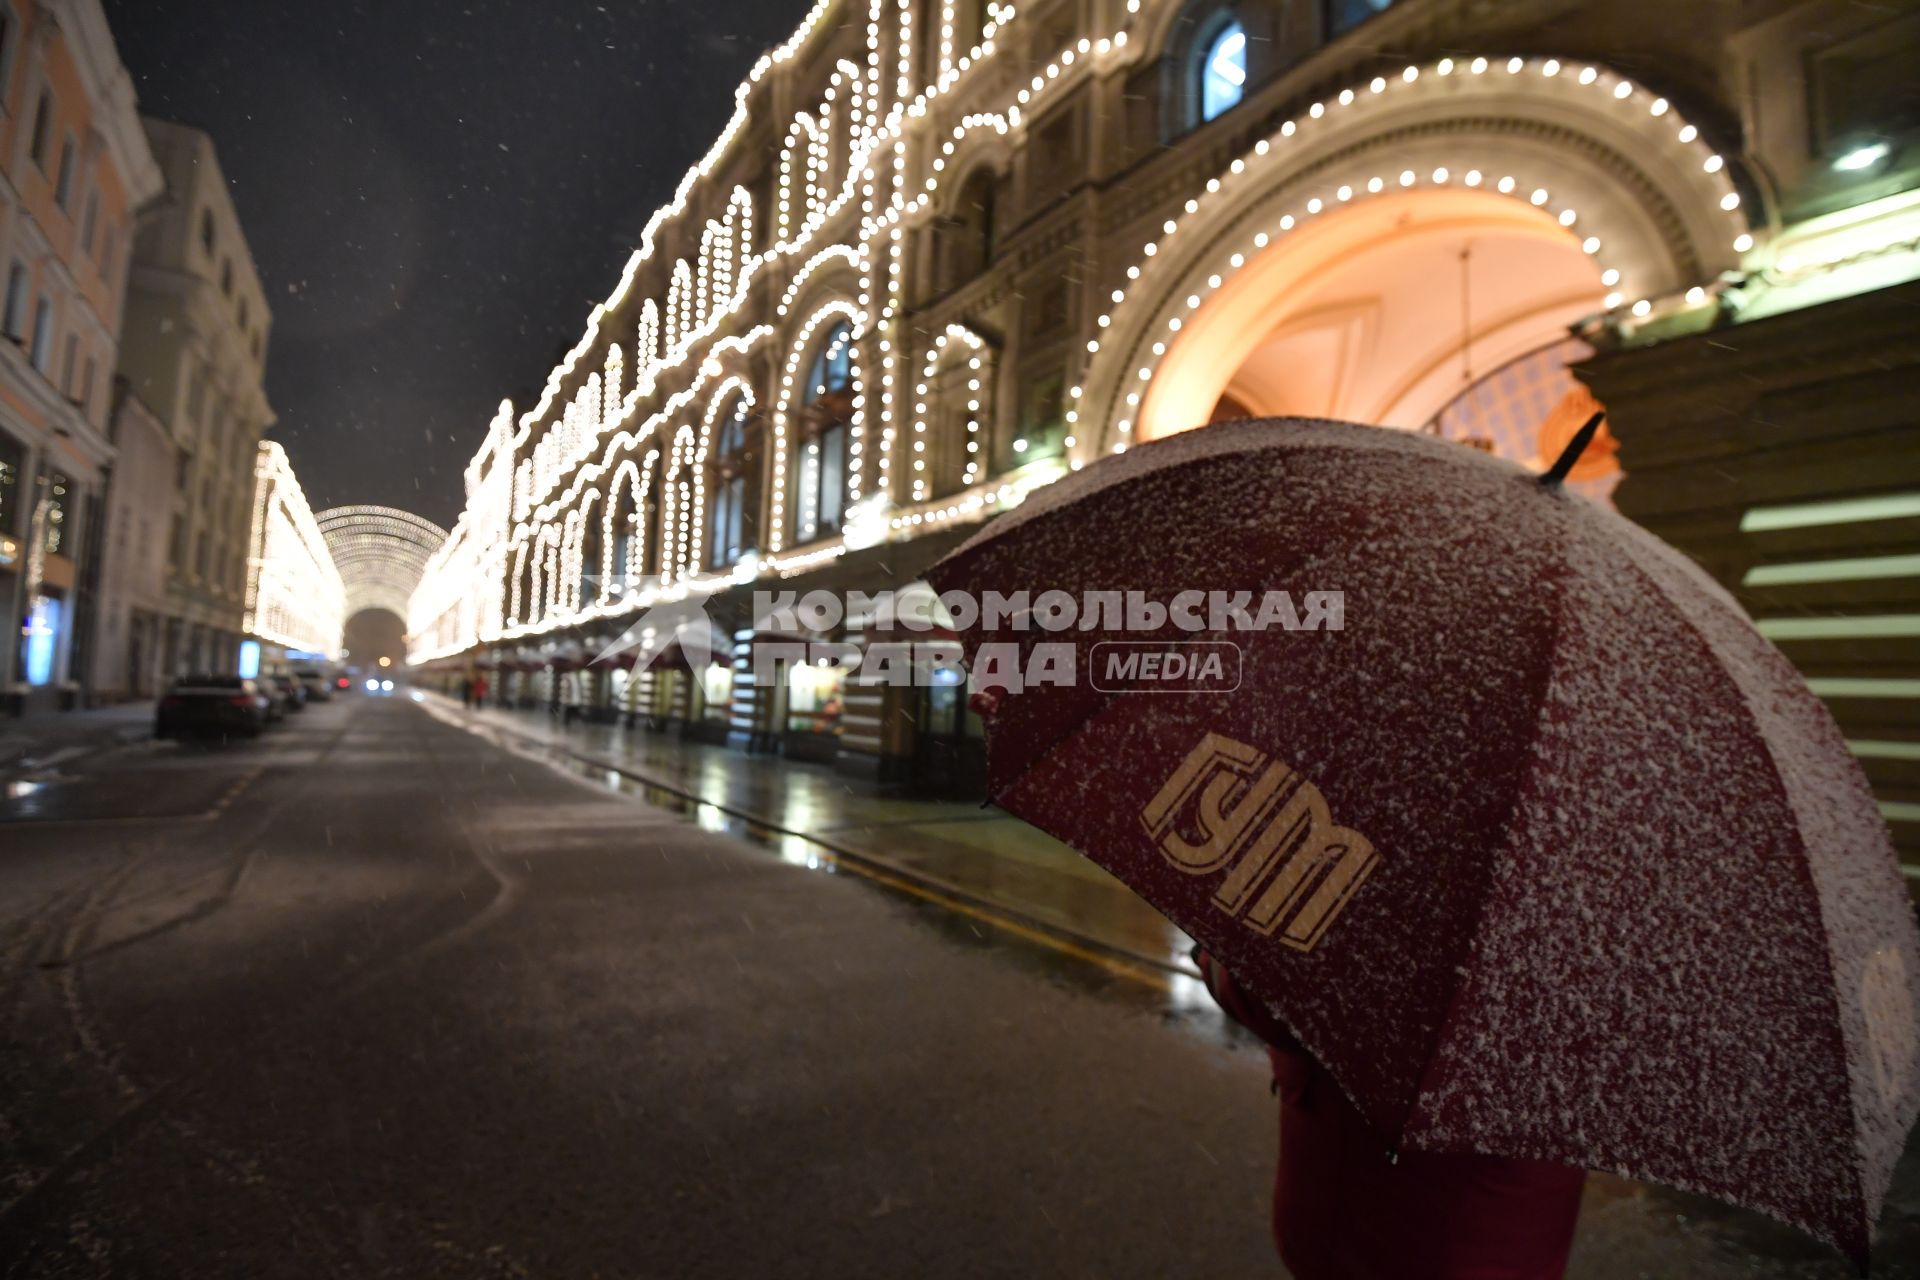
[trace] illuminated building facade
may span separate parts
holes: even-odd
[[[114,453],[108,426],[135,214],[160,191],[161,178],[135,112],[133,89],[97,0],[5,0],[0,7],[0,270],[5,273],[0,349],[0,601],[10,633],[0,647],[0,708],[16,710],[79,705],[92,667],[99,544],[107,476]]]
[[[412,601],[413,660],[428,667],[491,666],[507,700],[561,702],[886,776],[963,776],[978,732],[953,691],[864,689],[835,672],[794,669],[771,689],[746,684],[750,589],[902,587],[979,522],[1090,459],[1226,417],[1304,413],[1432,432],[1539,466],[1598,402],[1613,428],[1573,479],[1700,556],[1736,590],[1754,567],[1801,574],[1811,590],[1770,607],[1823,626],[1858,592],[1822,578],[1816,542],[1755,542],[1742,531],[1749,509],[1811,507],[1834,548],[1899,582],[1876,611],[1911,597],[1919,476],[1912,439],[1913,338],[1885,332],[1873,356],[1780,361],[1828,307],[1895,306],[1920,270],[1920,153],[1909,64],[1920,14],[1813,0],[1675,12],[1650,0],[822,0],[739,88],[734,119],[649,223],[626,269],[532,405],[503,404],[467,474],[469,504]],[[1899,841],[1913,849],[1919,668],[1889,634],[1862,674],[1830,676],[1836,714],[1871,762]],[[647,607],[693,599],[740,632],[734,669],[625,672],[586,662]],[[1795,404],[1800,466],[1766,471],[1734,414],[1698,423],[1671,405],[1732,403],[1713,349],[1741,346]],[[1835,419],[1836,379],[1879,378],[1871,428]],[[871,642],[884,627],[856,618],[843,638]],[[1792,626],[1774,635],[1811,672]]]
[[[259,644],[259,671],[283,670],[287,653],[334,654],[339,648],[347,614],[347,590],[327,542],[280,444],[267,440],[256,445],[254,491],[247,555],[244,635]]]
[[[257,449],[275,417],[265,394],[265,368],[272,317],[210,136],[196,128],[146,117],[141,121],[166,178],[166,198],[142,221],[135,245],[121,363],[122,377],[169,429],[179,461],[164,535],[168,562],[168,605],[161,643],[163,668],[169,675],[235,671],[243,634]]]

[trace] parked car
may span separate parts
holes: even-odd
[[[192,675],[175,680],[157,706],[155,736],[162,739],[202,736],[258,736],[268,724],[271,701],[254,680],[236,676]]]
[[[276,723],[284,719],[289,709],[288,693],[270,676],[262,675],[253,680],[257,690],[267,701],[267,720],[269,724]]]
[[[309,701],[328,701],[336,689],[336,682],[331,672],[324,668],[312,665],[296,665],[293,669],[293,676],[303,688]],[[344,681],[337,687],[346,688]]]
[[[286,711],[296,712],[304,710],[309,694],[306,686],[293,676],[285,673],[276,673],[266,678],[268,682],[279,689],[284,695]]]

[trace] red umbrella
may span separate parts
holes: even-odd
[[[1731,599],[1684,557],[1620,517],[1508,464],[1449,442],[1345,424],[1283,420],[1217,426],[1136,448],[1062,480],[988,527],[929,574],[943,592],[1068,592],[1094,630],[962,629],[978,681],[994,645],[1071,644],[1075,679],[988,697],[989,790],[996,803],[1083,850],[1221,958],[1338,1080],[1373,1125],[1407,1148],[1553,1160],[1663,1182],[1769,1212],[1861,1257],[1920,1097],[1920,955],[1909,901],[1877,806],[1828,713]],[[1274,591],[1309,622],[1304,592],[1343,592],[1343,628],[1260,630],[1191,606],[1154,631],[1124,630],[1097,593],[1131,592],[1164,605],[1189,592],[1242,592],[1250,614]],[[1170,691],[1127,653],[1209,653],[1231,660],[1222,679]]]

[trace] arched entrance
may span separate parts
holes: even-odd
[[[1071,393],[1074,462],[1225,417],[1283,413],[1335,417],[1467,438],[1522,463],[1537,463],[1585,396],[1565,369],[1585,348],[1568,340],[1568,325],[1587,317],[1629,327],[1660,299],[1703,285],[1753,247],[1741,196],[1710,140],[1654,92],[1606,69],[1544,59],[1450,59],[1372,80],[1309,107],[1209,179],[1179,215],[1151,228],[1099,324],[1082,384]],[[1603,448],[1585,474],[1612,468]]]
[[[1346,208],[1252,256],[1187,318],[1161,361],[1139,408],[1133,438],[1146,441],[1217,420],[1270,416],[1323,417],[1423,431],[1462,440],[1533,467],[1547,466],[1566,436],[1565,420],[1584,416],[1594,403],[1565,368],[1589,349],[1568,335],[1569,325],[1605,309],[1604,271],[1572,232],[1532,204],[1465,187],[1401,192]],[[1580,480],[1602,490],[1617,472],[1607,441],[1586,460]]]
[[[1602,309],[1601,271],[1572,235],[1538,209],[1478,191],[1408,192],[1351,208],[1259,253],[1194,312],[1161,362],[1139,414],[1136,439],[1152,439],[1208,421],[1224,397],[1236,416],[1316,415],[1410,428],[1422,427],[1478,375],[1565,336],[1568,323]]]

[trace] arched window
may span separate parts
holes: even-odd
[[[602,597],[605,584],[602,579],[602,526],[596,502],[590,498],[583,508],[581,519],[583,523],[579,533],[579,552],[577,608],[584,609],[597,605]]]
[[[737,396],[723,418],[715,424],[709,455],[712,471],[710,520],[707,535],[707,561],[709,568],[722,568],[737,562],[754,543],[750,512],[752,464],[749,428],[751,407],[747,396]]]
[[[983,480],[990,461],[989,452],[994,356],[983,337],[956,323],[937,336],[922,367],[919,389],[928,393],[926,400],[916,400],[910,448],[912,495],[915,500],[948,496]]]
[[[1211,121],[1238,104],[1244,95],[1247,79],[1247,38],[1243,24],[1224,11],[1196,45],[1195,73],[1197,77],[1197,98],[1200,122]]]
[[[608,596],[616,598],[631,588],[636,568],[630,561],[640,528],[639,510],[635,497],[634,481],[624,474],[616,479],[611,529],[613,541],[611,564],[612,581],[609,585]]]
[[[845,321],[840,321],[831,328],[809,371],[809,390],[805,403],[812,404],[831,393],[847,390],[851,384],[851,353],[852,341],[850,327]]]
[[[936,223],[937,277],[936,293],[944,293],[961,286],[980,274],[991,260],[996,232],[996,180],[993,171],[984,167],[974,171],[962,186],[950,214]]]
[[[564,604],[564,580],[562,575],[563,551],[558,531],[553,531],[550,536],[543,537],[542,574],[539,617],[544,618]]]
[[[804,543],[837,531],[843,519],[847,484],[847,453],[852,416],[852,330],[843,319],[831,327],[811,365],[804,390],[799,444],[792,475],[795,542]]]
[[[664,527],[663,496],[660,469],[665,463],[659,463],[650,471],[640,505],[640,515],[642,535],[639,576],[655,578],[662,576],[665,560],[663,552]]]
[[[541,583],[538,562],[538,548],[531,541],[522,547],[522,571],[520,579],[520,603],[518,622],[529,623],[537,620],[541,612],[539,600]]]

